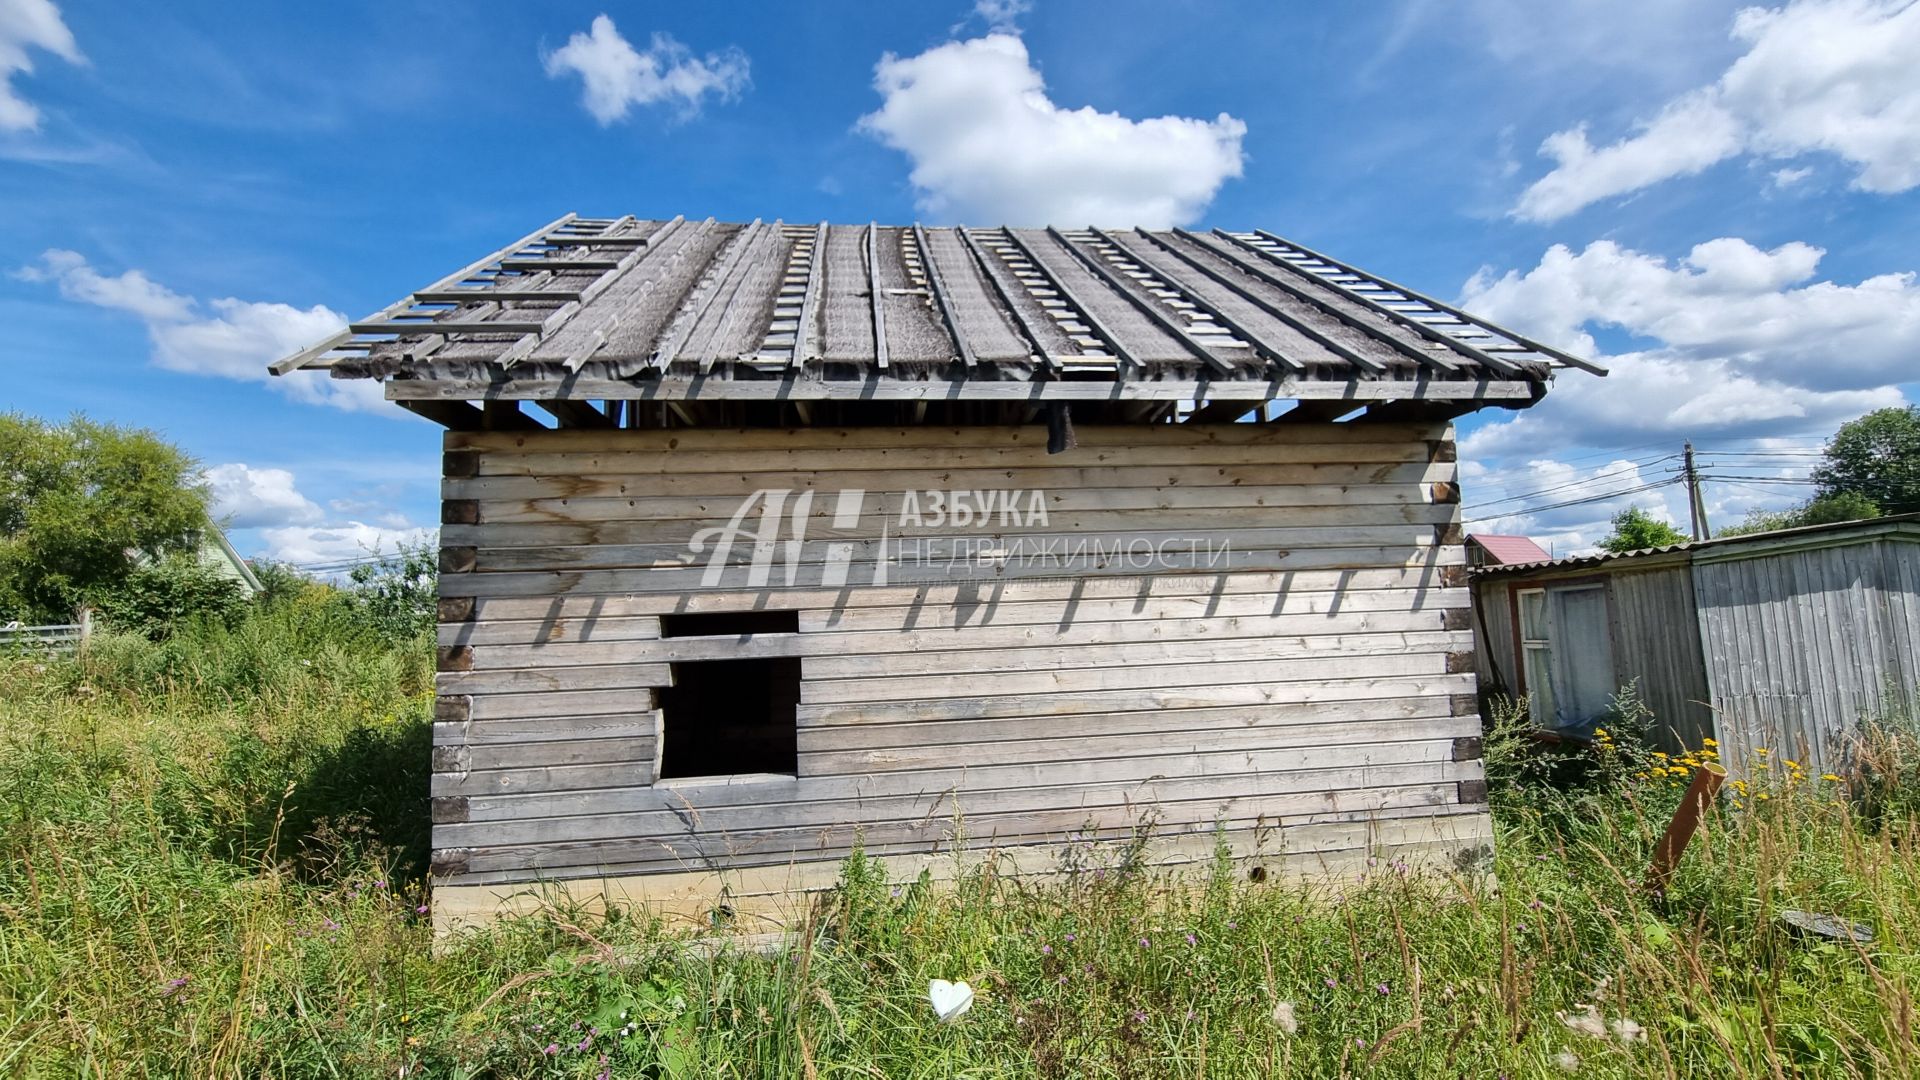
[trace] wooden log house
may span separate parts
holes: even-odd
[[[1376,854],[1467,861],[1489,845],[1452,418],[1483,407],[1523,408],[1540,399],[1558,368],[1595,366],[1266,232],[819,226],[565,216],[273,367],[383,380],[389,400],[446,426],[432,804],[436,919],[443,928],[533,903],[548,890],[687,913],[789,914],[858,844],[902,874],[951,871],[955,845],[1024,873],[1060,866],[1064,848],[1148,836],[1144,850],[1166,864],[1206,858],[1222,833],[1251,872],[1334,873]]]

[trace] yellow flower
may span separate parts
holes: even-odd
[[[1664,760],[1668,759],[1669,755],[1663,752],[1655,751],[1652,755],[1653,757]]]
[[[1791,759],[1783,759],[1789,768],[1797,770],[1801,769],[1802,767],[1799,763]]]
[[[1758,793],[1757,798],[1761,800],[1768,800],[1772,797],[1767,793],[1763,792],[1759,794]]]
[[[1822,775],[1821,779],[1831,782],[1841,782],[1841,777],[1832,773],[1827,773]]]
[[[1716,747],[1720,744],[1714,738],[1706,738],[1702,740],[1702,746],[1711,748]]]
[[[1767,755],[1771,752],[1765,747],[1756,747],[1754,752],[1759,755]]]

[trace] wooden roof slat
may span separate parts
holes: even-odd
[[[1233,375],[1234,366],[1216,354],[1210,346],[1198,339],[1169,315],[1156,303],[1141,296],[1096,255],[1086,252],[1057,229],[1049,225],[1045,233],[1068,251],[1087,269],[1125,299],[1150,320],[1173,337],[1219,374]]]

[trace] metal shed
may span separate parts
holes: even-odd
[[[1634,680],[1659,723],[1658,739],[1667,749],[1698,745],[1703,737],[1716,737],[1730,766],[1739,771],[1758,747],[1791,755],[1817,773],[1843,769],[1848,739],[1862,718],[1920,707],[1920,515],[1906,515],[1690,543],[1617,555],[1597,555],[1474,570],[1472,587],[1482,695],[1525,697],[1547,727],[1589,732],[1612,692]]]
[[[1561,368],[1593,366],[1267,232],[801,225],[566,216],[273,366],[384,381],[389,400],[444,424],[438,693],[432,778],[434,909],[441,927],[528,903],[537,886],[706,917],[718,908],[780,915],[794,894],[828,884],[855,845],[907,872],[948,867],[955,839],[994,849],[1011,872],[1057,867],[1062,845],[1125,844],[1150,822],[1155,860],[1201,860],[1223,835],[1238,857],[1277,872],[1340,872],[1377,853],[1453,860],[1488,845],[1452,418],[1485,406],[1530,406]]]

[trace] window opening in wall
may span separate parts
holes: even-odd
[[[754,657],[721,657],[671,663],[673,685],[659,692],[662,725],[656,779],[757,774],[794,774],[797,769],[797,717],[801,664],[798,656]],[[662,616],[662,638],[736,639],[798,633],[797,611],[752,611],[678,614]]]

